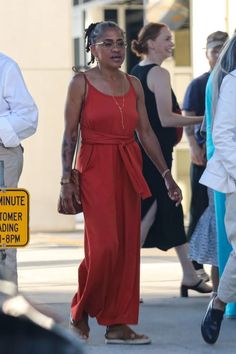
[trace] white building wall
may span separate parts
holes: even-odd
[[[22,142],[25,149],[25,159],[23,172],[19,187],[24,187],[29,191],[31,200],[30,207],[30,222],[32,230],[64,230],[74,228],[75,220],[73,216],[62,216],[57,213],[57,201],[60,187],[61,163],[60,153],[63,128],[63,113],[67,87],[72,75],[71,67],[73,62],[72,47],[72,32],[71,23],[72,19],[71,8],[71,1],[59,0],[7,0],[1,0],[0,23],[1,51],[14,58],[21,67],[27,85],[39,108],[39,124],[37,133],[32,137]]]
[[[231,35],[235,32],[236,28],[236,1],[234,0],[224,0],[226,1],[227,11],[227,15],[228,19],[227,24],[227,30],[230,35]]]
[[[211,33],[219,30],[223,31],[227,31],[227,22],[228,24],[227,15],[227,0],[192,0],[192,8],[191,12],[192,16],[191,20],[192,38],[192,55],[193,77],[196,77],[209,70],[209,66],[205,56],[206,40],[207,36]],[[235,2],[234,0],[231,2]]]

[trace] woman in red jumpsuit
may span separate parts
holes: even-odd
[[[174,181],[164,159],[158,142],[149,124],[145,107],[143,91],[139,80],[124,73],[120,69],[125,57],[125,42],[124,33],[114,22],[101,22],[89,26],[86,33],[87,41],[87,50],[91,52],[92,62],[96,59],[97,65],[83,73],[79,73],[72,79],[68,91],[65,113],[65,128],[62,146],[62,161],[63,167],[61,197],[65,206],[73,212],[73,197],[82,202],[85,224],[85,257],[79,267],[78,276],[78,290],[72,299],[71,314],[71,323],[83,338],[89,338],[88,316],[96,317],[98,323],[107,327],[105,338],[107,343],[140,344],[150,343],[149,337],[135,333],[127,324],[137,324],[139,309],[140,232],[140,200],[150,196],[150,192],[142,173],[142,163],[140,150],[134,138],[135,130],[143,147],[163,176],[170,198],[178,205],[182,198],[180,189]],[[70,175],[75,147],[78,136],[78,127],[79,121],[82,141],[77,163],[77,167],[80,172],[80,197],[70,182]]]

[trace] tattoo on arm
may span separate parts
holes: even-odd
[[[63,170],[63,174],[69,174],[72,168],[72,164],[75,150],[77,140],[77,136],[74,136],[70,139],[64,137],[62,144],[62,160]]]

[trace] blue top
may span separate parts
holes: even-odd
[[[212,107],[212,75],[210,75],[206,87],[206,94],[205,98],[206,102],[205,114],[206,134],[207,160],[209,160],[213,154],[214,150],[214,146],[212,136],[212,111],[211,113]]]
[[[207,72],[198,77],[193,80],[192,80],[187,89],[185,95],[182,109],[188,111],[194,111],[196,114],[196,116],[203,116],[205,113],[205,92],[207,83],[210,73],[211,72]],[[199,145],[201,145],[205,143],[205,137],[201,135],[200,131],[201,125],[202,124],[196,124],[194,128],[195,133],[195,137]]]

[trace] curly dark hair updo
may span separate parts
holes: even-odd
[[[91,45],[95,44],[97,40],[98,39],[102,36],[105,31],[109,29],[116,29],[116,30],[121,32],[121,33],[124,38],[125,34],[124,32],[115,22],[109,21],[102,21],[104,22],[91,23],[87,29],[85,31],[85,45],[86,52],[90,52],[90,49]],[[91,59],[89,63],[87,64],[89,65],[92,63],[94,63],[95,59],[93,55],[91,53]]]

